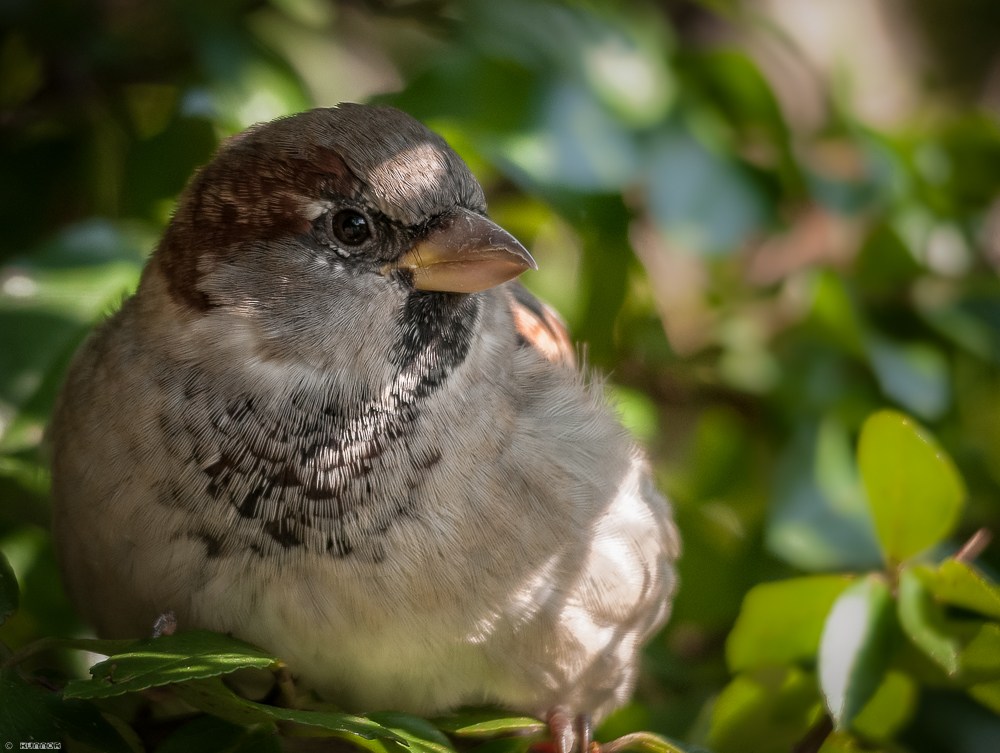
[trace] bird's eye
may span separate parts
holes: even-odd
[[[371,237],[371,231],[368,220],[359,212],[351,210],[343,210],[335,215],[332,220],[332,232],[339,241],[350,246],[359,246]]]

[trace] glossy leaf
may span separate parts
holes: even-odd
[[[819,680],[829,713],[837,729],[846,729],[857,715],[871,699],[882,680],[887,663],[893,624],[893,600],[888,584],[879,576],[871,575],[849,587],[837,598],[824,624],[819,650]]]
[[[944,602],[978,612],[1000,620],[1000,587],[972,566],[953,559],[946,559],[940,566],[937,572],[928,578],[929,587],[937,598]]]
[[[91,668],[92,679],[86,680],[73,680],[66,686],[65,697],[104,698],[157,686],[222,675],[247,667],[267,668],[276,662],[277,658],[243,641],[204,630],[199,630],[135,642],[126,652],[113,655]]]
[[[898,589],[898,613],[900,625],[910,640],[949,674],[955,674],[959,668],[959,653],[961,649],[958,639],[947,631],[942,611],[919,574],[912,569],[906,568],[900,574]]]
[[[479,709],[471,709],[458,712],[454,715],[433,719],[434,726],[443,731],[461,737],[482,737],[513,734],[526,734],[546,730],[546,723],[534,718],[523,716],[511,716],[509,712],[501,710]]]
[[[17,580],[13,570],[4,554],[0,551],[0,626],[12,614],[17,610],[19,602],[19,589]]]
[[[951,459],[929,434],[912,419],[895,411],[881,411],[868,418],[862,429],[858,449],[859,466],[867,491],[880,541],[887,558],[890,562],[899,562],[939,542],[952,532],[962,510],[965,494],[964,484]]]
[[[726,658],[730,671],[734,673],[772,664],[786,664],[814,657],[818,649],[824,622],[833,603],[843,590],[850,585],[852,579],[842,576],[812,576],[758,585],[751,590],[744,599],[740,614],[726,642]]]

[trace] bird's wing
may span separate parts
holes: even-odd
[[[565,323],[554,309],[537,298],[519,283],[515,281],[506,287],[515,326],[522,345],[532,347],[551,362],[571,366],[577,365],[575,351]]]

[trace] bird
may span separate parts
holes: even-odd
[[[631,696],[642,647],[668,619],[676,586],[680,540],[668,501],[655,489],[647,456],[620,423],[599,376],[580,365],[563,320],[515,279],[537,264],[519,241],[487,217],[484,191],[458,154],[419,121],[392,107],[344,103],[261,123],[223,141],[211,161],[193,174],[132,295],[87,338],[70,365],[50,425],[54,535],[63,582],[73,605],[102,638],[145,636],[158,616],[172,611],[179,630],[203,628],[234,635],[279,655],[296,680],[347,711],[395,710],[434,716],[464,705],[493,705],[548,719],[559,752]]]

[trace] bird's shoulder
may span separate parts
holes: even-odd
[[[520,282],[515,281],[505,286],[506,297],[512,316],[519,344],[525,347],[531,347],[551,362],[572,367],[576,367],[576,355],[566,324],[553,307],[543,302],[527,290]]]

